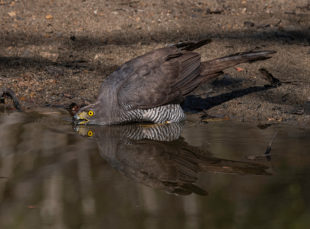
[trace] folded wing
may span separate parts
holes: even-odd
[[[192,82],[200,75],[200,54],[193,52],[180,50],[175,47],[169,47],[156,50],[147,58],[141,58],[141,60],[137,60],[135,71],[123,82],[118,92],[118,99],[121,106],[126,109],[145,109],[172,103],[180,103]]]

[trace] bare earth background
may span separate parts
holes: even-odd
[[[181,41],[194,40],[205,38],[212,38],[213,42],[198,50],[204,60],[210,59],[230,54],[259,48],[278,51],[272,59],[254,64],[244,64],[226,71],[224,75],[209,84],[201,86],[195,93],[205,100],[204,110],[194,114],[189,114],[189,118],[199,118],[208,115],[244,121],[252,121],[263,124],[283,122],[300,126],[308,126],[310,121],[310,3],[306,0],[276,0],[272,1],[256,0],[180,1],[176,0],[166,1],[151,0],[147,1],[135,1],[65,0],[21,0],[17,1],[0,0],[0,87],[8,87],[15,91],[24,107],[44,106],[50,104],[68,105],[72,103],[87,104],[95,100],[99,88],[105,77],[123,63],[150,50]],[[262,79],[258,70],[262,66],[284,83],[279,88],[266,90],[263,86],[268,83]]]

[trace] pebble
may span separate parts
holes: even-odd
[[[256,24],[250,21],[245,21],[244,24],[245,26],[250,27],[254,27],[255,25]]]
[[[12,12],[8,12],[8,15],[11,17],[15,17],[16,16],[16,12],[14,11],[10,11]]]
[[[47,59],[52,61],[56,61],[59,55],[58,53],[44,52],[40,52],[40,56]]]

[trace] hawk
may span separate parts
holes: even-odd
[[[106,125],[133,122],[141,122],[166,123],[180,122],[185,119],[185,115],[180,105],[186,95],[190,93],[203,82],[221,75],[223,70],[241,63],[263,60],[270,58],[274,51],[257,51],[243,52],[203,62],[199,53],[192,51],[210,42],[210,40],[202,40],[197,42],[189,42],[181,43],[167,47],[157,49],[128,61],[107,77],[102,84],[100,90],[97,100],[92,104],[84,107],[79,110],[74,117],[75,124],[85,124]]]

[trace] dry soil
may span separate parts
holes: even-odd
[[[177,0],[166,1],[151,0],[147,1],[57,0],[0,0],[0,87],[9,87],[14,91],[24,107],[54,105],[68,105],[72,103],[87,104],[95,100],[99,88],[105,77],[123,63],[150,50],[182,41],[212,38],[213,42],[198,50],[204,60],[210,59],[242,51],[257,49],[265,49],[278,51],[273,58],[259,63],[243,64],[236,68],[229,69],[220,77],[214,81],[200,87],[185,103],[190,118],[213,117],[224,117],[235,120],[256,122],[261,124],[272,123],[285,123],[307,127],[310,121],[310,3],[306,0],[276,0],[272,1],[258,0],[181,1]],[[258,70],[261,66],[266,69],[282,82],[282,86],[275,88],[267,88],[263,86],[268,83],[263,80]]]

